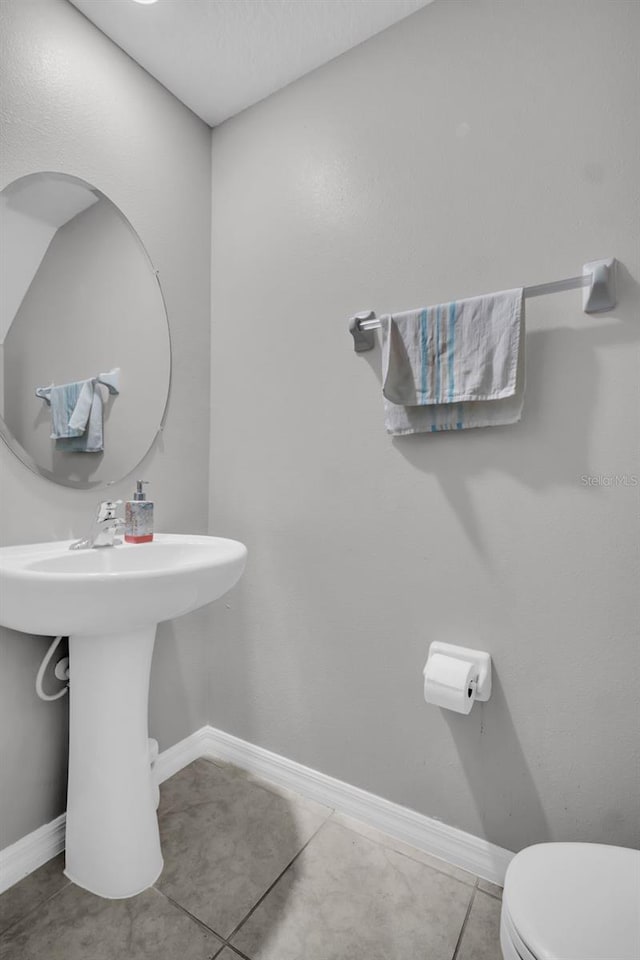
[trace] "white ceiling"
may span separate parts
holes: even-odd
[[[159,0],[155,3],[143,4],[128,0],[69,0],[92,22],[184,103],[210,125],[214,126],[430,3],[433,0]]]

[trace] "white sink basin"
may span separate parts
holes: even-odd
[[[201,536],[157,535],[151,543],[69,551],[70,541],[0,548],[0,624],[17,630],[36,634],[69,636],[70,677],[69,772],[66,829],[66,875],[74,882],[97,895],[113,899],[134,896],[154,883],[163,869],[156,812],[157,787],[151,773],[152,748],[148,736],[148,698],[150,669],[157,623],[187,613],[220,597],[235,584],[243,572],[247,552],[244,545],[234,540]]]
[[[159,534],[150,543],[121,545],[74,551],[68,549],[73,540],[0,548],[0,623],[23,632],[48,635],[99,634],[155,624],[192,611],[220,597],[236,583],[243,571],[247,550],[239,541],[214,537]]]

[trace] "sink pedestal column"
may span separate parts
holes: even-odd
[[[154,883],[163,867],[150,765],[148,733],[148,700],[150,669],[156,630],[154,625],[125,633],[100,635],[73,635],[69,637],[70,679],[70,713],[69,768],[66,833],[66,874],[74,883],[104,898],[124,898],[136,895]]]

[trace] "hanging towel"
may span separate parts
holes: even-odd
[[[459,429],[513,423],[521,418],[524,394],[523,305],[523,289],[518,289],[439,305],[381,318],[384,408],[386,431],[394,435]]]
[[[81,435],[73,436],[66,438],[60,438],[56,440],[56,449],[66,452],[87,453],[101,453],[104,449],[103,400],[100,389],[95,382],[88,381],[92,386],[89,414],[84,431]],[[73,418],[75,422],[75,412]]]
[[[52,425],[51,439],[56,440],[56,449],[68,452],[83,452],[90,453],[103,451],[103,403],[100,391],[96,387],[96,380],[92,379],[58,386],[52,386],[49,395],[49,401],[51,405]]]
[[[52,386],[50,390],[49,401],[51,405],[52,427],[51,438],[57,440],[62,438],[77,437],[83,434],[90,413],[92,388],[87,388],[87,381],[80,381],[57,386]]]

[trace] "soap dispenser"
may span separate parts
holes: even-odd
[[[125,531],[124,538],[127,543],[145,543],[153,540],[153,515],[154,505],[152,501],[148,501],[143,491],[143,485],[149,481],[136,481],[136,490],[133,499],[125,502]]]

